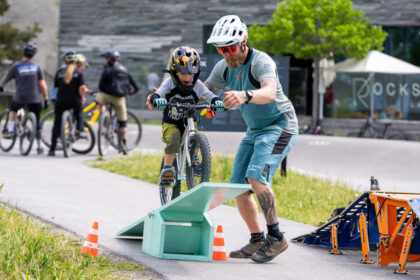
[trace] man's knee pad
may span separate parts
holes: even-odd
[[[118,121],[120,128],[122,128],[127,127],[127,121]]]

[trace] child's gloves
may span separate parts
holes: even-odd
[[[154,108],[155,106],[158,110],[162,110],[166,107],[167,103],[167,100],[164,98],[156,98],[158,99],[154,99],[153,104],[154,102]]]
[[[223,112],[225,110],[223,104],[224,103],[220,100],[216,100],[214,104],[217,108],[216,107],[216,112]]]

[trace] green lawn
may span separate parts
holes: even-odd
[[[350,188],[344,182],[335,182],[328,180],[299,174],[289,171],[287,177],[281,177],[279,170],[274,177],[272,187],[277,199],[277,205],[278,215],[283,218],[314,225],[318,225],[323,222],[327,221],[334,209],[338,207],[346,206],[358,193]],[[104,160],[98,160],[92,163],[93,167],[100,168],[109,171],[152,183],[157,184],[158,180],[162,155],[142,155],[138,154],[131,157],[118,159]],[[215,182],[229,182],[233,161],[232,157],[217,155],[212,155],[212,172],[210,181]],[[233,206],[236,204],[233,199],[227,203]],[[158,196],[158,189],[156,189],[156,196]],[[183,191],[187,190],[184,184]]]
[[[0,206],[0,279],[37,279],[41,280],[48,279],[84,279],[88,280],[95,279],[150,279],[149,273],[147,268],[127,261],[117,261],[101,256],[105,253],[100,252],[99,256],[95,258],[85,255],[80,255],[81,242],[75,238],[67,236],[62,232],[52,228],[48,225],[42,224],[33,218],[23,215],[15,209],[11,209]]]

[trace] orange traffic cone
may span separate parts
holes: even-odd
[[[221,225],[218,225],[217,229],[214,235],[213,254],[213,260],[227,260],[226,257],[226,251],[224,239],[223,234],[223,229]]]
[[[84,242],[82,247],[80,253],[84,254],[88,254],[94,257],[98,256],[98,222],[95,221],[93,224],[91,229],[85,241]]]

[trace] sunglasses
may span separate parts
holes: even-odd
[[[217,48],[218,53],[222,55],[227,54],[229,55],[237,51],[237,50],[239,46],[239,44],[235,44],[235,45],[223,47]]]

